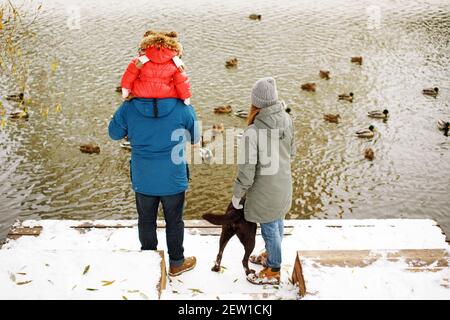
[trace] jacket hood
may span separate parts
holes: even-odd
[[[289,128],[290,124],[290,118],[289,114],[285,110],[285,106],[283,102],[279,101],[274,105],[261,109],[258,114],[255,118],[255,122],[254,123],[257,128],[264,129],[279,129],[280,138],[284,137],[284,132]]]
[[[181,44],[177,41],[177,34],[174,32],[167,33],[161,32],[148,31],[145,36],[142,40],[140,44],[140,49],[144,51],[150,60],[157,63],[164,63],[172,59],[173,57],[178,55],[181,56],[182,52],[182,48]]]
[[[157,99],[147,98],[134,98],[128,102],[134,104],[134,106],[143,116],[151,118],[160,118],[168,116],[172,112],[176,106],[179,100],[174,98]]]

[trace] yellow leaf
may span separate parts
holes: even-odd
[[[0,30],[4,29],[3,28],[3,24],[1,20],[0,22]]]
[[[54,60],[51,64],[51,69],[52,73],[55,73],[57,69],[58,65],[58,61],[56,60]]]
[[[41,113],[43,117],[48,117],[49,112],[49,108],[48,107],[44,109],[41,109]]]
[[[128,299],[126,296],[122,296],[123,301],[124,300],[128,300]]]
[[[202,293],[204,292],[199,289],[195,288],[190,288],[188,289],[195,293]]]
[[[0,122],[1,127],[5,127],[6,125],[6,117],[3,116]]]
[[[58,113],[62,112],[61,111],[61,105],[62,104],[58,103],[55,108],[55,112]]]
[[[114,280],[112,281],[102,281],[103,285],[101,286],[107,286],[111,285],[116,281]]]

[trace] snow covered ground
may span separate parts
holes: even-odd
[[[92,223],[112,225],[120,224],[130,228],[79,229],[69,228],[87,221],[43,220],[39,221],[23,221],[22,226],[43,226],[40,237],[26,236],[7,242],[0,251],[0,298],[79,299],[156,299],[158,294],[155,286],[160,276],[159,264],[161,259],[156,252],[139,252],[136,221],[96,221]],[[217,253],[219,237],[211,235],[200,235],[199,229],[185,229],[185,256],[196,255],[198,263],[195,269],[178,277],[169,278],[161,299],[299,299],[298,288],[289,282],[297,250],[356,250],[443,249],[450,253],[450,248],[436,223],[431,220],[291,220],[286,222],[294,227],[292,234],[285,237],[283,244],[282,284],[276,288],[252,285],[246,281],[241,262],[244,251],[236,236],[231,240],[225,250],[222,262],[223,270],[217,274],[211,271]],[[308,292],[304,299],[427,299],[431,298],[450,299],[449,279],[450,273],[448,266],[436,272],[409,272],[402,261],[394,263],[382,259],[366,267],[316,267],[308,260],[302,261]],[[164,250],[168,262],[164,229],[158,229],[159,250]],[[257,236],[255,254],[264,248],[262,238]],[[84,274],[87,265],[90,269]]]

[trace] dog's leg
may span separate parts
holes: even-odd
[[[249,258],[254,249],[255,245],[256,231],[256,224],[252,225],[251,226],[251,233],[247,228],[246,232],[238,232],[237,235],[241,242],[244,246],[245,250],[245,253],[242,262],[246,275],[253,273],[255,273],[255,270],[249,268],[248,261],[249,263]]]
[[[216,260],[215,264],[211,270],[215,272],[219,272],[221,269],[221,263],[223,252],[228,242],[235,233],[231,226],[225,225],[222,228],[222,234],[221,232],[219,251]]]

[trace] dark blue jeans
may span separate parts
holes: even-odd
[[[183,246],[184,234],[184,229],[183,212],[184,208],[185,192],[173,195],[165,196],[152,196],[136,193],[136,205],[138,213],[138,219],[139,239],[141,243],[141,250],[156,250],[158,245],[157,232],[157,215],[160,201],[163,207],[164,216],[166,224],[166,238],[170,263],[171,266],[180,266],[184,261],[184,250]]]

